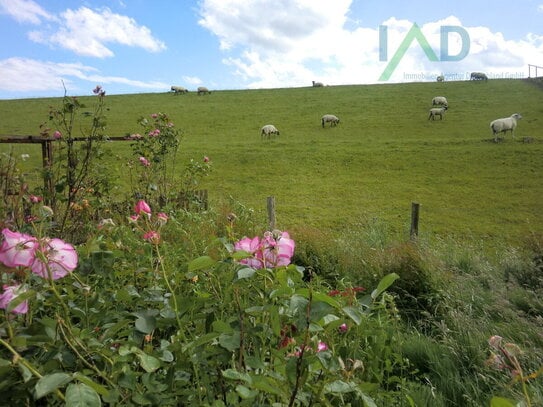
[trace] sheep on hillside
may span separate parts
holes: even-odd
[[[211,94],[211,91],[206,87],[205,87],[202,86],[197,88],[197,93],[198,95]]]
[[[472,72],[470,76],[470,80],[482,80],[487,81],[488,79],[487,75],[485,73],[479,72]]]
[[[188,93],[188,90],[185,88],[181,86],[171,86],[171,91],[173,91],[175,95],[176,94],[183,94]]]
[[[280,135],[280,133],[277,128],[274,125],[270,124],[266,124],[268,125],[264,125],[261,129],[261,137],[263,138],[265,137],[270,138],[271,135]]]
[[[429,113],[428,120],[432,119],[433,121],[438,115],[440,118],[440,120],[442,120],[446,110],[447,110],[447,106],[442,106],[444,107],[434,108],[430,109]]]
[[[322,126],[323,128],[325,127],[325,123],[330,123],[330,127],[335,126],[340,122],[340,120],[337,116],[330,114],[325,114],[321,119]]]
[[[517,121],[523,117],[519,113],[515,113],[509,117],[505,118],[496,119],[490,123],[490,127],[493,133],[494,137],[494,141],[497,142],[498,133],[504,133],[504,136],[509,129],[514,139],[514,131],[517,125]]]
[[[447,106],[448,108],[448,103],[446,98],[442,96],[437,96],[432,99],[432,106]]]
[[[437,82],[443,82],[445,78],[444,77],[443,75],[440,75],[436,77]]]
[[[324,86],[322,82],[320,82],[312,81],[312,86],[315,87],[322,87]]]

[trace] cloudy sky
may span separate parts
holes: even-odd
[[[433,3],[426,0],[102,0],[0,0],[0,99],[52,96],[73,95],[88,95],[98,83],[110,94],[117,94],[167,91],[172,84],[192,89],[202,84],[213,89],[236,89],[309,86],[314,79],[329,85],[434,80],[440,73],[450,80],[464,80],[470,71],[484,71],[492,78],[527,77],[529,64],[543,66],[543,0],[461,0]]]

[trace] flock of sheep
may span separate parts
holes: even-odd
[[[185,88],[181,86],[171,86],[171,91],[175,94],[185,94],[189,92],[188,89]],[[207,87],[201,86],[197,88],[197,94],[200,95],[211,94],[211,92]]]
[[[514,131],[517,125],[517,121],[523,117],[518,113],[514,113],[509,117],[494,120],[489,124],[496,143],[500,133],[504,133],[504,137],[509,130],[514,139]],[[432,107],[429,111],[428,120],[436,120],[437,116],[441,121],[448,109],[448,102],[445,96],[437,96],[432,99]],[[280,135],[279,130],[272,124],[266,124],[261,129],[260,133],[262,138],[268,138]],[[336,115],[330,114],[324,114],[321,119],[321,124],[324,129],[326,123],[330,123],[330,127],[339,125],[340,120]],[[479,72],[472,72],[470,76],[470,80],[488,80],[487,74]],[[189,92],[186,88],[179,86],[171,86],[171,91],[175,94],[184,94]],[[202,86],[197,88],[197,95],[211,94],[208,88]],[[312,87],[322,87],[325,85],[321,82],[312,81]],[[438,82],[444,82],[443,74],[437,77]]]
[[[279,131],[274,125],[270,124],[265,124],[261,129],[261,134],[260,132],[262,138],[269,138],[273,135],[280,135]],[[321,121],[322,127],[324,128],[326,123],[330,123],[330,127],[337,126],[341,120],[335,115],[331,114],[326,114],[322,116]]]
[[[514,138],[514,131],[517,125],[517,121],[523,117],[518,113],[514,113],[509,117],[496,119],[489,124],[496,143],[498,140],[498,135],[503,132],[505,137],[507,131],[510,131],[513,138]],[[437,96],[432,99],[432,107],[429,111],[428,120],[434,120],[439,116],[440,120],[442,120],[445,113],[448,109],[448,102],[446,98],[442,96]],[[470,80],[488,80],[486,73],[476,72],[472,72],[470,76]],[[437,82],[443,82],[443,76],[437,76]]]

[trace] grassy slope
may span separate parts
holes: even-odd
[[[385,221],[396,232],[407,234],[411,201],[421,202],[421,233],[487,238],[491,241],[516,241],[531,232],[543,232],[542,204],[543,184],[540,179],[543,167],[542,107],[543,91],[521,80],[493,80],[486,83],[457,82],[230,91],[215,92],[210,96],[159,94],[108,96],[108,128],[112,136],[139,131],[136,121],[139,116],[159,111],[169,114],[177,127],[183,130],[182,158],[211,156],[216,171],[205,182],[213,201],[230,196],[263,212],[266,196],[276,196],[279,227],[288,228],[308,226],[326,229],[340,230],[353,223],[376,217]],[[48,105],[59,103],[54,99],[31,99],[27,100],[0,101],[0,134],[37,134],[39,124],[46,118]],[[519,111],[525,118],[519,122],[516,141],[507,136],[501,143],[492,143],[488,123],[495,118],[508,116]],[[443,122],[428,122],[427,113],[431,99],[438,95],[446,96],[451,106]],[[266,123],[275,124],[281,132],[280,138],[262,142],[259,128]],[[320,117],[326,113],[337,114],[342,121],[337,128],[320,128]],[[115,144],[115,152],[122,155],[128,146]],[[523,137],[533,137],[533,143],[522,143]]]

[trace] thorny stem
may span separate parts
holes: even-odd
[[[168,289],[172,296],[173,303],[175,316],[176,316],[176,320],[178,325],[178,332],[182,339],[186,339],[183,331],[183,327],[181,321],[179,317],[179,309],[177,299],[174,291],[170,283],[164,264],[164,260],[160,252],[158,243],[154,245],[156,250],[158,260],[162,271],[163,278]]]
[[[2,345],[12,353],[14,357],[13,360],[13,364],[19,363],[29,370],[31,373],[39,379],[43,378],[43,375],[15,350],[11,345],[0,338],[0,344]],[[65,401],[64,394],[58,389],[56,389],[55,392],[59,398],[63,401]]]
[[[71,333],[70,328],[66,324],[64,320],[57,315],[57,320],[60,331],[64,340],[76,355],[87,367],[91,369],[95,372],[105,381],[110,385],[115,388],[116,386],[107,376],[107,375],[100,370],[97,366],[87,361],[68,337],[68,336],[64,329],[65,327]],[[84,346],[79,343],[77,344],[82,347]],[[77,342],[76,338],[73,339]],[[108,361],[111,363],[112,365],[112,361]]]
[[[239,297],[239,290],[236,288],[234,291],[235,296],[236,304],[238,308],[239,315],[240,329],[240,342],[239,357],[238,364],[240,369],[245,369],[244,358],[244,316],[243,311],[240,304]]]
[[[304,340],[302,346],[300,350],[300,354],[298,357],[296,365],[296,379],[294,388],[292,393],[290,399],[288,406],[291,407],[293,406],[296,400],[297,394],[299,390],[300,382],[302,374],[303,360],[304,354],[309,342],[309,336],[310,316],[312,297],[312,292],[310,288],[309,295],[309,300],[306,309],[306,328]]]

